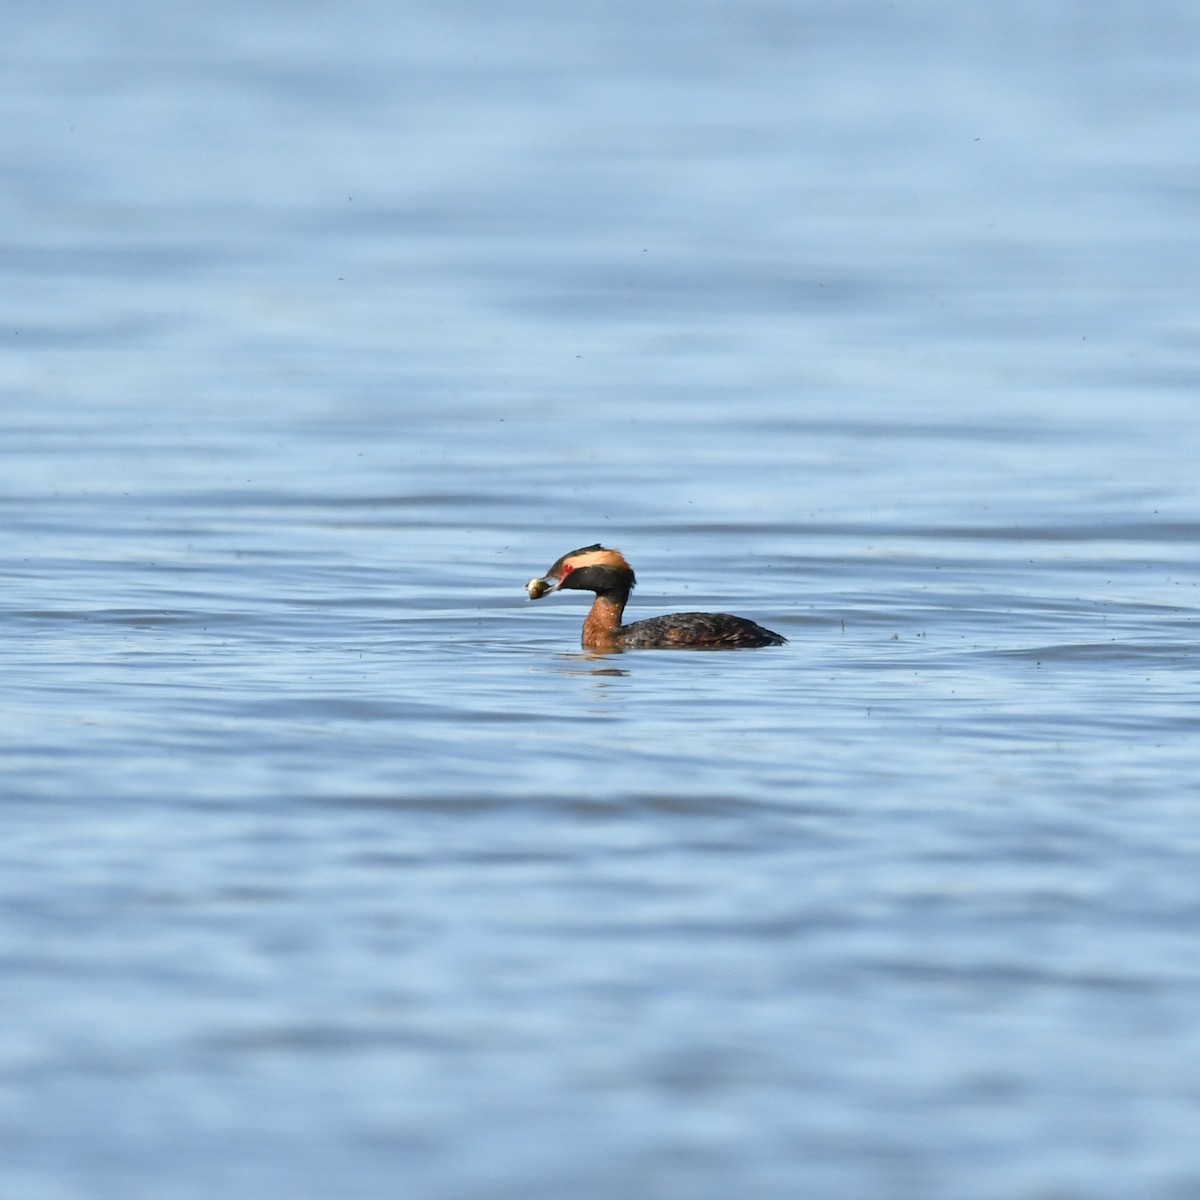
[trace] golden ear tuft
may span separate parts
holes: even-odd
[[[568,565],[573,569],[594,566],[606,567],[625,572],[632,572],[629,564],[618,550],[606,548],[598,545],[574,552],[562,560],[564,565]]]

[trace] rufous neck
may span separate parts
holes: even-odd
[[[611,649],[615,643],[617,633],[621,627],[621,620],[626,598],[599,594],[592,605],[583,625],[582,645],[584,649],[595,650]]]

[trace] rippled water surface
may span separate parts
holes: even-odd
[[[790,4],[209,6],[193,13],[126,3],[35,8],[10,20],[0,132],[0,519],[4,834],[0,849],[0,1192],[30,1200],[237,1196],[309,1198],[1170,1197],[1200,1196],[1200,893],[1197,414],[1200,19],[1183,5],[813,3]],[[744,653],[581,653],[582,595],[527,603],[521,586],[568,549],[596,541],[621,547],[639,571],[631,618],[688,608],[736,611],[788,636],[787,647]]]

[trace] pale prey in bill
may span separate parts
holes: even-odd
[[[596,544],[569,552],[557,560],[544,576],[530,581],[525,587],[531,601],[563,589],[595,592],[595,599],[583,625],[582,646],[585,650],[606,651],[629,649],[734,649],[785,645],[786,639],[748,619],[722,613],[685,612],[656,617],[622,625],[622,615],[636,580],[634,571],[619,551]]]

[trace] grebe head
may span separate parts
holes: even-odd
[[[565,589],[590,590],[598,594],[619,593],[626,596],[636,583],[635,573],[619,551],[596,544],[572,551],[558,559],[542,578],[533,579],[525,586],[530,600],[537,600],[553,591]]]

